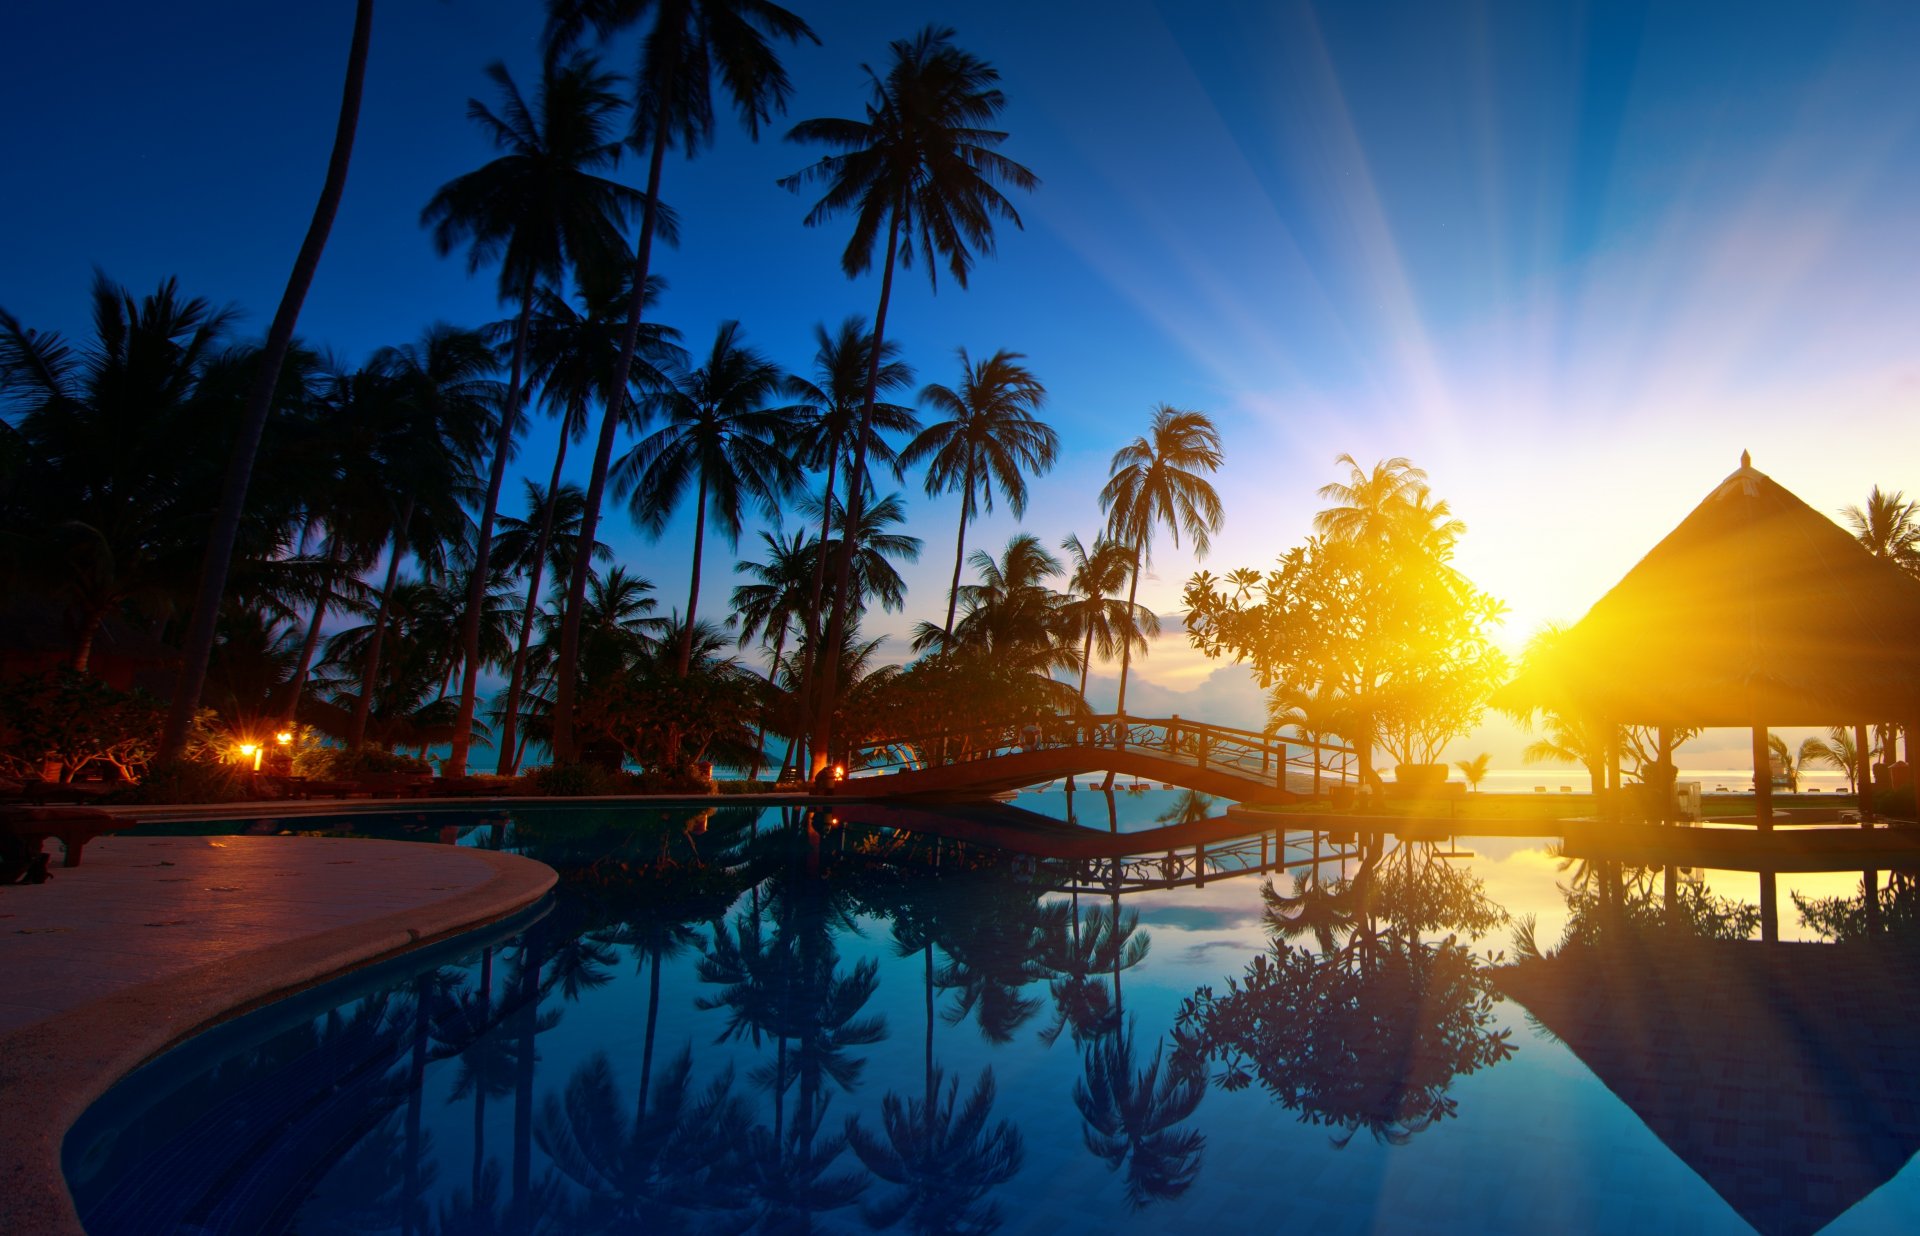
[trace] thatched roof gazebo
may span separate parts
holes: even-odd
[[[1738,467],[1558,640],[1548,664],[1532,664],[1495,699],[1509,705],[1563,707],[1603,723],[1675,728],[1752,727],[1758,822],[1763,829],[1772,823],[1768,727],[1853,725],[1863,752],[1867,724],[1920,723],[1920,581],[1872,554],[1846,531],[1752,466],[1745,452]],[[1861,778],[1863,815],[1870,811],[1868,780]]]

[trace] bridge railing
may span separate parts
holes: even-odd
[[[1353,750],[1345,746],[1173,717],[1149,718],[1107,714],[1046,716],[1039,719],[897,737],[868,743],[853,750],[853,771],[884,772],[942,767],[998,758],[1020,752],[1063,748],[1126,750],[1142,752],[1247,779],[1287,787],[1290,775],[1324,784],[1351,783],[1358,772]]]

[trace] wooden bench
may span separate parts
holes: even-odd
[[[79,866],[84,847],[91,839],[137,824],[136,820],[114,816],[100,810],[77,808],[12,806],[0,808],[0,832],[26,850],[29,876],[34,865],[32,856],[39,855],[47,839],[53,838],[61,841],[64,851],[63,867],[70,868]],[[37,869],[44,873],[45,864],[43,855]],[[17,882],[21,874],[14,873],[13,879],[4,882]]]

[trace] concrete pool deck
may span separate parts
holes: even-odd
[[[545,896],[557,879],[550,867],[523,857],[469,848],[380,840],[291,837],[106,837],[90,843],[80,868],[58,869],[49,884],[0,888],[0,1091],[6,1115],[0,1122],[0,1232],[77,1234],[82,1231],[61,1173],[61,1142],[74,1120],[112,1084],[142,1063],[216,1021],[363,964],[505,917]]]

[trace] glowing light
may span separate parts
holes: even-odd
[[[845,776],[845,770],[844,765],[836,764],[833,768],[833,776],[836,781],[844,780]]]
[[[251,760],[253,771],[260,772],[263,750],[261,744],[250,742],[244,742],[239,745],[238,751],[243,761]]]
[[[288,731],[279,731],[275,737],[277,743],[283,746],[288,745],[293,741],[293,734]]]

